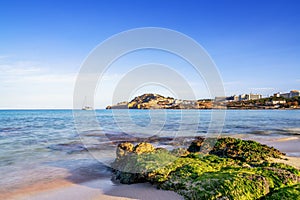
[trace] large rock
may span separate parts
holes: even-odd
[[[202,137],[198,137],[193,141],[192,142],[188,148],[188,151],[192,153],[198,152],[200,151],[205,139]]]
[[[209,153],[216,155],[220,157],[237,159],[242,161],[249,162],[259,162],[267,160],[269,158],[279,158],[285,154],[272,147],[267,146],[254,141],[248,140],[250,141],[233,138],[227,137],[225,138],[215,139],[215,144],[211,149]],[[202,151],[211,147],[204,146],[210,142],[204,142],[210,138],[205,139],[201,137],[197,137],[191,144],[188,149],[188,151],[194,153]]]
[[[135,147],[130,143],[124,143],[119,145],[117,151],[120,158],[115,160],[112,166],[115,167],[113,171],[113,177],[123,183],[129,184],[149,181],[160,188],[174,191],[181,195],[186,199],[202,199],[221,200],[230,199],[234,200],[245,199],[245,200],[280,199],[280,195],[285,195],[291,199],[299,199],[297,195],[299,194],[300,174],[299,170],[284,164],[267,162],[268,158],[279,157],[283,154],[276,149],[251,141],[244,141],[232,138],[222,138],[218,139],[215,147],[209,154],[204,154],[197,152],[203,145],[204,138],[198,138],[190,145],[189,152],[181,148],[170,151],[160,148],[155,149],[150,143],[139,143]]]
[[[119,159],[124,156],[128,155],[128,154],[133,152],[134,145],[133,144],[128,142],[123,142],[125,143],[122,143],[117,146],[116,155],[117,159]]]
[[[143,142],[141,143],[140,143],[134,147],[134,151],[136,154],[149,153],[154,151],[155,149],[153,145],[149,143]]]
[[[285,155],[285,154],[274,148],[263,144],[261,144],[255,141],[247,140],[243,140],[234,138],[226,137],[227,138],[222,138],[218,139],[214,147],[210,153],[221,157],[231,158],[240,160],[246,162],[260,162],[268,160],[270,158],[281,158],[281,156]]]
[[[300,200],[300,184],[295,184],[295,185],[283,187],[275,190],[271,193],[270,193],[263,198],[263,200],[296,200]]]
[[[152,171],[158,168],[171,162],[174,156],[170,154],[168,150],[161,148],[155,149],[153,145],[149,143],[144,142],[140,143],[135,146],[131,143],[125,142],[118,145],[116,152],[117,156],[116,160],[111,165],[113,172],[112,180],[116,181],[120,181],[122,183],[126,184],[139,183],[148,181],[148,172]]]

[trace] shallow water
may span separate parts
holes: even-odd
[[[114,156],[115,144],[111,143],[124,139],[125,140],[135,137],[147,138],[155,135],[173,138],[184,136],[206,136],[210,126],[216,124],[212,119],[213,115],[211,110],[110,110],[84,111],[76,111],[73,116],[72,110],[0,110],[0,170],[1,174],[0,181],[0,188],[4,189],[36,181],[38,179],[49,179],[57,177],[70,177],[77,173],[82,173],[90,168],[96,174],[105,173],[105,169],[95,158],[106,160],[111,160]],[[226,113],[221,113],[219,117],[224,115],[224,124],[221,135],[245,135],[249,138],[259,138],[264,140],[293,137],[300,139],[300,110],[227,110]]]

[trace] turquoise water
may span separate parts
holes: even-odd
[[[96,154],[101,157],[107,155],[108,158],[112,157],[107,150],[114,150],[115,146],[110,141],[118,140],[118,136],[127,137],[137,136],[140,137],[148,137],[153,135],[174,137],[185,136],[206,135],[211,120],[212,114],[210,110],[123,110],[116,111],[110,110],[84,111],[79,111],[81,118],[86,119],[83,124],[78,125],[78,120],[74,119],[72,110],[0,110],[0,170],[1,174],[0,181],[0,188],[4,189],[9,187],[21,185],[30,182],[34,182],[38,179],[49,179],[57,177],[65,177],[71,172],[77,171],[80,169],[89,169],[89,166],[97,166],[99,163],[94,159]],[[223,128],[222,135],[229,135],[244,134],[254,138],[257,137],[274,138],[279,137],[300,137],[300,110],[227,110]],[[89,121],[90,117],[95,115],[96,119]]]

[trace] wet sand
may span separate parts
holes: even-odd
[[[283,152],[288,156],[284,156],[285,159],[272,159],[272,161],[277,162],[278,162],[290,165],[298,169],[300,169],[300,138],[298,137],[285,137],[287,138],[283,138],[272,141],[265,141],[267,142],[262,141],[260,142],[269,146],[273,146],[274,148],[278,149]]]
[[[76,184],[62,180],[58,180],[54,182],[45,184],[39,184],[25,188],[10,194],[5,194],[0,195],[0,199],[27,200],[61,200],[59,199],[68,200],[82,199],[91,200],[118,200],[116,199],[125,200],[139,199],[142,200],[154,200],[152,199],[163,200],[169,199],[176,200],[182,200],[183,198],[174,192],[170,191],[165,191],[156,189],[155,187],[148,183],[127,185],[113,185],[109,179],[105,178],[104,179],[100,179],[82,183],[80,184]]]

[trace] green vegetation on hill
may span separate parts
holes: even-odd
[[[140,143],[135,146],[130,143],[123,143],[118,146],[116,159],[112,164],[114,179],[118,180],[122,183],[128,184],[142,182],[150,182],[157,185],[158,188],[175,191],[181,195],[186,199],[269,199],[279,199],[279,196],[285,195],[294,199],[299,194],[300,172],[296,169],[290,166],[283,164],[269,162],[268,158],[280,158],[283,154],[279,151],[271,147],[252,141],[247,141],[231,138],[222,138],[218,139],[216,144],[209,154],[204,154],[200,152],[201,148],[205,143],[203,143],[204,138],[198,138],[186,149],[181,148],[170,151],[160,148],[155,148],[149,143]]]

